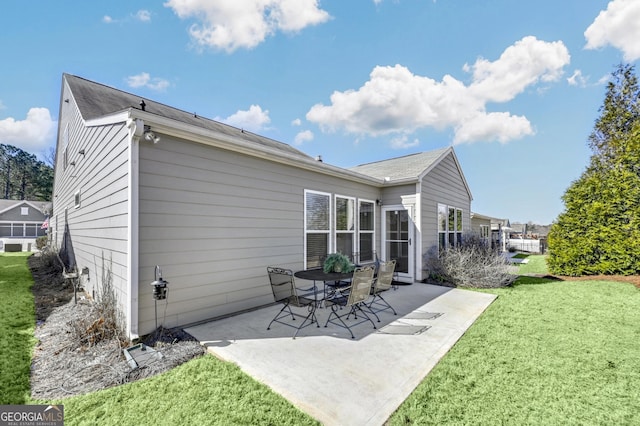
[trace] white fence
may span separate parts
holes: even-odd
[[[514,249],[518,251],[533,253],[538,253],[543,254],[546,250],[546,241],[537,239],[508,239],[508,249]]]

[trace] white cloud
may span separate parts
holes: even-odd
[[[135,14],[135,18],[140,21],[143,22],[147,22],[151,21],[151,14],[149,11],[145,10],[140,10]]]
[[[415,75],[408,69],[400,65],[373,68],[368,81],[359,89],[333,93],[330,98],[331,105],[316,104],[307,112],[306,119],[319,125],[323,131],[342,131],[359,135],[380,136],[393,134],[408,135],[421,128],[430,127],[440,130],[451,127],[454,131],[454,143],[472,142],[482,140],[496,140],[502,142],[520,138],[534,133],[528,120],[521,116],[514,116],[507,112],[487,113],[486,106],[489,102],[505,102],[510,101],[529,87],[542,82],[546,83],[560,80],[564,67],[570,62],[568,51],[562,42],[544,42],[531,37],[525,37],[505,50],[498,60],[491,62],[481,58],[472,65],[465,65],[464,69],[472,74],[472,82],[467,85],[447,74],[439,81],[427,77]],[[401,138],[391,142],[397,146],[407,141]]]
[[[585,87],[587,83],[588,79],[588,78],[584,77],[582,74],[581,70],[575,70],[573,74],[568,78],[567,79],[568,84],[572,86],[574,86]]]
[[[114,22],[113,18],[111,16],[107,15],[105,15],[102,20],[105,23],[109,24]]]
[[[605,85],[609,82],[611,78],[611,74],[605,74],[598,80],[597,85]]]
[[[295,119],[291,122],[292,127],[293,126],[300,126],[302,124],[300,119],[299,118],[297,118]],[[1,102],[0,104],[1,106]]]
[[[226,118],[215,117],[215,120],[220,121],[239,128],[248,130],[254,132],[262,131],[271,122],[268,109],[263,111],[261,107],[257,105],[251,105],[248,111],[244,111],[240,110]]]
[[[553,42],[546,42],[538,40],[534,37],[528,35],[505,50],[498,60],[491,62],[481,58],[471,67],[465,64],[465,68],[473,70],[473,82],[469,88],[481,98],[488,101],[503,102],[511,100],[526,88],[540,81],[547,82],[558,81],[562,75],[563,67],[570,62],[569,52],[561,41]]]
[[[631,62],[640,58],[640,19],[640,1],[636,0],[613,0],[608,5],[606,10],[600,12],[594,21],[587,29],[584,33],[587,43],[585,49],[598,49],[610,45],[622,51],[624,55],[625,60]]]
[[[330,19],[330,15],[318,7],[318,0],[245,0],[241,2],[234,0],[168,0],[164,5],[171,8],[179,18],[184,19],[193,17],[198,21],[189,27],[189,32],[196,45],[203,47],[210,47],[231,52],[239,48],[251,49],[261,43],[269,36],[278,31],[289,32],[299,31],[308,26],[320,24]]]
[[[306,142],[312,141],[314,139],[314,135],[310,130],[306,130],[301,132],[300,132],[296,135],[294,140],[294,144],[299,146]]]
[[[411,141],[409,141],[409,135],[403,134],[398,136],[391,139],[391,147],[395,149],[406,149],[412,147],[419,146],[419,139],[414,139]]]
[[[13,145],[31,153],[40,152],[50,146],[55,136],[56,122],[52,120],[49,110],[46,108],[31,108],[28,112],[25,120],[16,120],[11,117],[0,120],[0,143],[5,144]]]
[[[126,81],[129,86],[133,88],[145,87],[157,91],[163,91],[167,89],[170,85],[169,81],[164,79],[158,78],[157,77],[151,78],[150,74],[145,72],[140,73],[140,74],[127,77]]]

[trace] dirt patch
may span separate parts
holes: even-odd
[[[123,342],[115,338],[103,340],[94,344],[78,337],[79,325],[88,324],[87,320],[95,314],[95,302],[78,293],[77,304],[74,300],[73,287],[64,282],[60,274],[61,270],[45,256],[35,255],[29,258],[29,264],[34,280],[33,292],[36,306],[36,323],[35,336],[38,340],[33,356],[31,374],[31,395],[37,399],[55,399],[87,393],[152,376],[166,371],[204,353],[204,348],[191,336],[180,328],[166,329],[161,327],[152,334],[143,338],[139,341],[155,351],[156,355],[133,365],[127,362],[123,350],[133,346],[131,342]]]
[[[592,280],[607,281],[611,281],[629,283],[634,285],[640,289],[640,275],[627,276],[611,275],[591,275],[589,276],[572,277],[570,276],[556,276],[556,278],[566,281],[587,281]]]

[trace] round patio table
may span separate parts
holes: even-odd
[[[315,268],[313,269],[303,270],[295,272],[294,277],[315,282],[313,288],[316,302],[322,302],[326,297],[327,286],[332,287],[341,287],[334,285],[329,285],[326,283],[330,282],[337,283],[344,280],[351,279],[354,273],[341,273],[335,272],[325,273],[322,268]],[[318,288],[316,284],[317,281],[322,281],[324,284],[322,299],[318,299]]]

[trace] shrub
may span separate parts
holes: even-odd
[[[43,250],[47,245],[47,236],[41,236],[37,238],[35,244],[37,249],[39,250]]]
[[[115,289],[113,285],[112,273],[110,269],[105,269],[103,273],[102,281],[97,293],[95,302],[90,305],[90,310],[83,319],[72,324],[73,328],[72,335],[81,346],[85,347],[97,345],[101,342],[115,340],[119,341],[122,347],[128,343],[124,329],[124,316],[119,308]]]
[[[492,249],[483,239],[473,234],[464,235],[459,245],[439,251],[437,247],[432,248],[425,256],[424,264],[430,278],[442,282],[447,282],[459,287],[486,288],[496,288],[510,285],[517,277],[510,272],[513,268],[505,257],[496,250]]]

